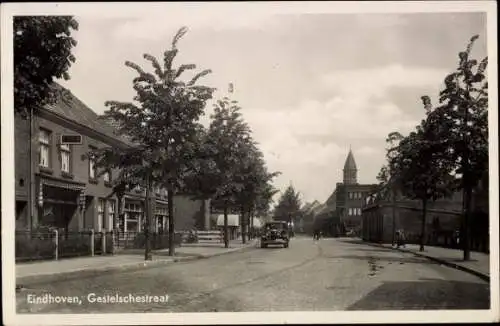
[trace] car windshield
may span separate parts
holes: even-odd
[[[270,223],[266,224],[266,229],[271,230],[269,229],[274,229],[281,230],[286,229],[286,224],[284,223]]]

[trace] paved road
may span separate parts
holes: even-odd
[[[401,252],[372,247],[350,239],[325,239],[315,242],[309,238],[293,238],[289,248],[250,248],[244,251],[211,258],[126,273],[111,273],[93,278],[49,284],[42,288],[28,289],[17,294],[18,312],[57,313],[154,312],[266,311],[329,310],[469,309],[489,309],[489,284],[471,275]],[[86,298],[90,292],[99,296],[118,293],[124,295],[169,295],[169,303],[126,303],[117,304],[89,303]],[[27,304],[26,299],[28,294],[40,295],[48,292],[55,296],[78,296],[83,304]]]

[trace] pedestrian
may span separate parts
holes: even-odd
[[[401,248],[400,247],[402,243],[402,234],[401,230],[397,230],[396,233],[396,244],[397,248]]]
[[[404,230],[401,230],[400,233],[400,243],[402,247],[406,248],[406,238]]]

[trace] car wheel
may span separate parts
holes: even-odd
[[[289,246],[289,245],[287,242],[285,245],[284,243],[284,248],[288,248]]]
[[[261,243],[261,248],[266,248],[267,246],[268,245],[262,244]]]

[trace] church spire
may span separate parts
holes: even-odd
[[[344,184],[356,184],[357,182],[357,168],[352,151],[351,147],[350,147],[348,155],[345,162],[343,172],[344,180]]]

